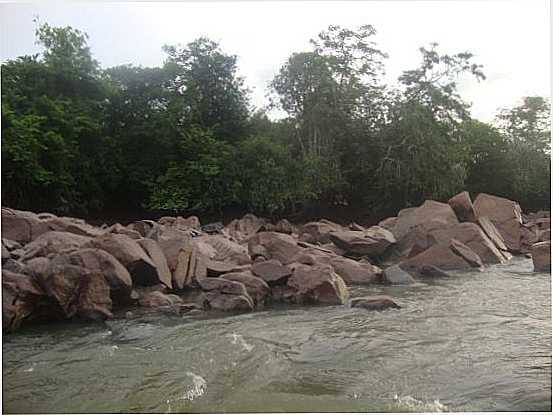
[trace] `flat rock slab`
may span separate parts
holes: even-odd
[[[360,297],[352,299],[350,303],[351,307],[364,308],[368,310],[382,310],[390,308],[394,308],[398,309],[401,308],[393,299],[392,297],[384,295],[376,295],[374,296]]]

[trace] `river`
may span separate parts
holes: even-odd
[[[508,264],[490,267],[481,272],[456,273],[450,278],[422,282],[408,287],[351,287],[352,296],[384,293],[393,296],[403,308],[377,312],[343,306],[321,307],[275,307],[248,314],[205,318],[144,314],[93,324],[69,323],[32,326],[3,337],[3,410],[8,413],[67,412],[276,412],[377,411],[381,412],[478,411],[551,411],[551,275],[532,273],[532,260],[516,258]]]

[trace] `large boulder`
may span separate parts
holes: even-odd
[[[53,262],[47,272],[36,276],[41,286],[49,297],[53,299],[62,309],[66,318],[71,318],[77,316],[89,319],[104,319],[112,317],[111,310],[112,303],[110,296],[110,288],[108,283],[102,273],[95,271],[91,271],[83,267],[72,265],[59,265]]]
[[[275,259],[286,265],[291,262],[293,258],[301,249],[297,244],[295,239],[289,235],[275,232],[261,232],[256,234],[248,240],[248,251],[252,259],[261,256],[267,259]]]
[[[364,231],[333,231],[329,233],[329,237],[334,244],[346,252],[346,254],[357,255],[364,255],[372,257],[377,257],[383,254],[389,246],[396,242],[394,235],[389,231],[379,226],[374,226]]]
[[[133,228],[135,227],[128,227],[124,226],[119,223],[117,223],[105,229],[103,233],[121,234],[129,237],[132,239],[137,240],[141,238],[142,236],[138,231]]]
[[[368,310],[382,310],[390,308],[394,308],[398,309],[401,308],[390,296],[384,295],[373,295],[375,296],[360,297],[352,299],[350,302],[351,307],[364,308]]]
[[[242,282],[227,280],[223,278],[205,278],[198,281],[202,290],[206,291],[205,295],[207,302],[208,308],[224,311],[252,311],[254,308],[254,302],[248,293],[246,287]]]
[[[81,267],[91,272],[101,273],[109,284],[112,300],[119,301],[125,301],[130,295],[132,288],[132,280],[128,271],[114,256],[103,250],[92,248],[87,248],[56,256],[52,260],[52,266],[61,265],[72,265]],[[40,258],[35,258],[34,271],[35,276],[41,273],[47,272],[49,264],[43,260],[40,263]]]
[[[245,287],[249,296],[251,297],[256,307],[262,306],[264,303],[271,290],[268,284],[262,279],[253,275],[250,271],[243,272],[233,272],[224,274],[219,278],[242,283]]]
[[[225,228],[225,232],[232,237],[239,241],[246,239],[257,233],[266,223],[266,220],[258,217],[252,214],[246,214],[240,219],[236,219],[230,222]]]
[[[172,274],[167,263],[167,260],[163,252],[156,241],[148,238],[143,238],[136,241],[142,247],[154,264],[156,266],[159,279],[160,282],[169,288],[172,288]]]
[[[104,231],[98,228],[92,226],[88,224],[83,220],[73,218],[61,217],[51,217],[43,221],[51,231],[55,231],[72,233],[83,236],[90,237],[95,237],[101,235]]]
[[[478,255],[468,247],[455,239],[452,239],[445,243],[439,243],[432,246],[419,254],[405,260],[400,265],[401,268],[408,271],[412,270],[417,271],[421,269],[425,266],[433,266],[445,271],[450,270],[465,270],[473,268],[479,268],[483,266],[482,261]]]
[[[473,204],[469,194],[466,190],[450,198],[447,203],[452,207],[457,217],[460,222],[471,222],[475,223],[477,219]]]
[[[283,265],[279,260],[268,260],[255,263],[252,265],[251,272],[256,276],[260,278],[264,281],[269,285],[281,285],[286,284],[287,280],[292,274],[292,270],[289,266]]]
[[[125,235],[108,233],[93,239],[86,245],[89,247],[101,249],[113,255],[129,272],[135,285],[154,285],[160,282],[158,271],[156,266],[146,253],[136,241]]]
[[[65,252],[77,249],[90,242],[90,238],[72,233],[55,231],[49,231],[38,236],[35,240],[24,246],[23,251],[22,260],[25,261],[35,257],[46,256]]]
[[[331,242],[330,233],[333,232],[343,231],[345,229],[340,225],[325,219],[323,219],[317,222],[311,222],[307,223],[300,227],[298,232],[300,236],[300,240],[305,242],[314,243],[318,243],[323,244]]]
[[[210,235],[201,239],[215,250],[215,254],[210,258],[219,261],[229,262],[234,264],[241,265],[252,263],[248,253],[247,247],[239,244],[221,235]]]
[[[412,230],[422,225],[424,225],[428,231],[430,230],[457,224],[459,222],[452,208],[447,204],[438,202],[431,200],[426,200],[420,207],[404,209],[400,211],[393,227],[392,232],[398,241],[402,239]]]
[[[381,280],[383,284],[398,285],[407,285],[415,283],[415,279],[407,272],[401,268],[397,265],[392,265],[384,270],[382,276]]]
[[[293,298],[294,302],[304,304],[321,304],[332,305],[345,304],[349,296],[348,290],[342,278],[335,273],[331,267],[327,266],[315,266],[299,265],[294,270],[292,276],[288,279],[287,286],[293,289]]]
[[[380,268],[369,263],[358,262],[351,259],[337,256],[330,260],[330,263],[336,274],[340,276],[347,285],[360,284],[370,284],[378,282],[382,274],[382,270]]]
[[[22,244],[26,244],[30,242],[40,235],[50,230],[48,224],[43,221],[34,213],[5,208],[1,208],[2,237]]]
[[[179,290],[196,285],[198,281],[207,277],[207,264],[208,260],[202,255],[194,245],[188,244],[179,251],[176,263],[172,271],[172,280],[173,288],[179,289]]]
[[[30,276],[12,272],[5,269],[2,272],[2,317],[3,329],[9,331],[17,329],[25,319],[27,319],[37,309],[37,304],[44,293],[35,280]]]
[[[534,244],[531,251],[534,268],[534,272],[551,272],[551,241],[545,241]]]
[[[522,222],[520,206],[515,202],[508,199],[487,194],[481,193],[476,198],[474,204],[475,211],[478,217],[484,216],[488,217],[495,226],[501,235],[507,248],[514,253],[521,253],[521,226]]]
[[[486,264],[492,264],[503,263],[506,259],[493,242],[487,236],[477,224],[469,222],[463,222],[449,227],[435,230],[430,232],[429,234],[435,243],[448,243],[450,240],[455,239],[466,245],[476,253],[482,260]]]

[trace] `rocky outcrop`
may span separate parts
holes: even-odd
[[[448,200],[448,204],[451,206],[457,217],[460,222],[472,222],[476,224],[477,218],[472,201],[468,192],[464,191],[454,196]]]
[[[458,220],[452,208],[447,204],[429,200],[423,203],[420,207],[404,209],[400,211],[393,227],[392,232],[398,241],[404,238],[409,232],[418,227],[424,226],[427,231],[439,228],[457,224]]]
[[[551,242],[549,241],[535,243],[532,247],[531,253],[535,272],[551,272]]]
[[[421,269],[425,266],[433,266],[445,271],[450,270],[464,270],[474,268],[479,268],[483,266],[482,261],[478,255],[467,246],[452,238],[449,242],[436,244],[416,255],[401,262],[399,266],[403,269],[409,271],[413,270],[417,271]]]
[[[286,286],[293,290],[293,302],[303,304],[345,304],[349,296],[348,290],[343,280],[328,266],[322,266],[314,267],[306,265],[298,265],[289,279]]]
[[[351,307],[364,308],[368,310],[382,310],[390,308],[394,308],[397,309],[401,308],[390,296],[382,295],[376,295],[374,296],[360,297],[352,299],[350,302]]]
[[[297,245],[296,241],[292,236],[275,232],[262,232],[255,235],[248,240],[248,251],[251,258],[254,259],[260,256],[266,259],[275,259],[279,261],[283,264],[287,264],[291,263],[294,256],[300,252],[301,248]]]
[[[397,265],[393,265],[385,269],[383,272],[381,279],[384,284],[395,285],[407,285],[412,284],[416,282],[414,278],[407,272],[401,268]]]
[[[247,239],[255,234],[266,224],[266,220],[258,217],[252,214],[246,214],[240,219],[236,219],[230,222],[225,228],[225,232],[229,235],[235,239],[239,241]]]
[[[447,243],[454,239],[464,244],[477,254],[485,264],[491,264],[504,263],[506,259],[493,242],[492,242],[478,225],[474,223],[465,222],[444,228],[435,230],[428,233],[435,243]]]
[[[23,251],[22,260],[26,261],[34,257],[47,256],[77,249],[84,246],[90,242],[90,238],[75,234],[66,232],[53,231],[49,231],[42,234],[33,241],[24,246]]]
[[[41,288],[32,277],[25,275],[9,271],[4,269],[2,272],[2,316],[3,330],[10,331],[17,329],[25,319],[29,318],[37,308],[37,303],[44,294]]]
[[[394,235],[389,231],[379,226],[375,226],[363,231],[355,231],[347,230],[330,232],[329,236],[332,242],[347,254],[373,257],[377,257],[383,254],[389,246],[396,242]]]
[[[206,278],[198,281],[201,289],[205,291],[206,301],[209,308],[222,311],[252,311],[254,308],[254,301],[249,295],[244,284],[240,282],[236,281],[227,280],[223,278]]]
[[[292,274],[292,269],[287,266],[283,265],[280,261],[276,260],[263,260],[252,265],[251,272],[256,276],[260,278],[270,286],[277,285],[284,285]]]
[[[235,272],[224,274],[220,277],[223,279],[242,283],[245,287],[248,294],[251,297],[256,308],[263,306],[267,297],[270,295],[271,290],[268,284],[262,279],[253,275],[250,271],[243,272]]]
[[[339,256],[336,256],[330,260],[330,264],[334,270],[336,274],[340,276],[348,286],[351,285],[360,285],[373,284],[378,282],[382,275],[382,270],[378,267],[367,262],[360,262]]]
[[[520,206],[515,202],[508,199],[487,194],[482,193],[477,196],[474,203],[474,207],[478,217],[487,216],[498,230],[502,237],[508,250],[516,254],[521,252],[521,226],[522,222]]]
[[[344,230],[342,226],[333,222],[324,219],[317,222],[311,222],[307,223],[300,227],[298,232],[300,236],[300,240],[305,242],[314,243],[318,243],[323,244],[331,242],[330,235],[331,232],[336,232]]]
[[[142,238],[136,241],[143,249],[149,257],[154,264],[156,268],[159,280],[163,284],[169,288],[172,288],[172,275],[168,265],[167,260],[163,252],[156,241],[148,238]]]

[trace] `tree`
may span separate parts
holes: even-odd
[[[212,130],[215,138],[231,143],[242,138],[249,114],[248,90],[244,86],[244,80],[237,74],[237,56],[224,54],[217,43],[206,38],[199,38],[185,47],[165,46],[164,50],[169,55],[166,65],[173,75],[171,88],[181,96],[181,123],[200,126],[202,128]]]

